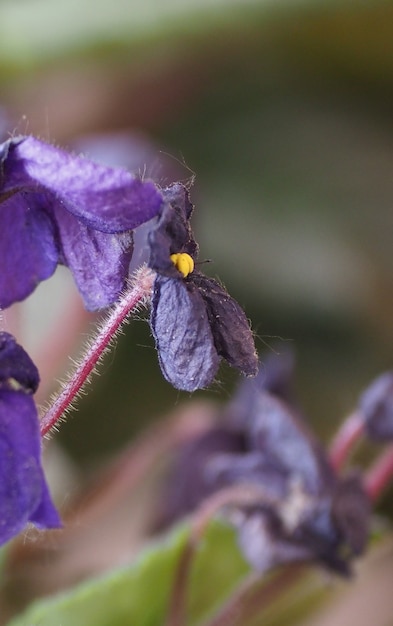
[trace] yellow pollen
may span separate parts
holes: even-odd
[[[189,254],[185,253],[176,253],[170,255],[170,258],[179,272],[183,274],[184,277],[187,277],[194,269],[194,262],[192,258]]]

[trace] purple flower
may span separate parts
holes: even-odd
[[[376,378],[367,388],[360,397],[359,404],[359,409],[364,421],[366,431],[368,436],[372,439],[379,442],[387,442],[393,440],[393,371],[388,371]]]
[[[41,281],[51,276],[59,263],[70,267],[88,310],[94,310],[107,306],[115,300],[124,286],[132,253],[132,230],[156,215],[162,205],[162,196],[152,182],[139,180],[126,171],[96,164],[86,159],[69,154],[32,137],[18,137],[0,144],[0,246],[2,270],[0,278],[0,307],[4,308],[28,296]]]
[[[370,504],[359,475],[352,473],[342,477],[334,472],[322,447],[307,427],[298,410],[265,388],[270,385],[282,387],[282,383],[288,384],[287,371],[282,370],[282,377],[276,370],[273,376],[262,367],[258,378],[244,383],[234,402],[224,409],[220,423],[183,448],[176,463],[160,515],[161,522],[168,522],[192,510],[206,498],[224,488],[235,486],[256,486],[261,493],[254,503],[240,506],[234,503],[228,510],[229,518],[237,528],[240,545],[245,556],[252,566],[261,573],[281,564],[297,561],[317,562],[342,575],[348,575],[352,558],[362,552],[367,542],[370,513]]]
[[[158,351],[161,368],[166,379],[179,389],[191,391],[208,386],[213,381],[222,358],[249,377],[257,373],[257,359],[252,335],[247,318],[239,305],[216,280],[201,273],[195,266],[198,253],[198,246],[194,239],[189,222],[193,208],[186,188],[180,184],[174,184],[163,191],[165,204],[156,222],[149,233],[148,240],[150,251],[149,265],[156,273],[154,285],[150,323]]]
[[[347,575],[350,571],[349,565],[352,558],[362,552],[367,542],[370,511],[370,504],[362,486],[361,477],[354,473],[341,477],[335,474],[324,450],[295,410],[281,399],[255,387],[249,391],[254,398],[244,425],[248,438],[248,451],[246,455],[216,457],[210,469],[211,475],[210,480],[217,480],[221,484],[240,484],[244,482],[260,485],[266,496],[254,506],[237,512],[234,519],[239,531],[239,542],[246,557],[256,570],[263,572],[280,564],[295,561],[315,561],[340,574]]]
[[[61,526],[59,516],[52,502],[41,466],[41,443],[37,411],[31,394],[36,390],[39,380],[38,371],[28,355],[12,336],[5,332],[0,332],[0,544],[4,543],[20,532],[29,521],[40,528],[55,528]]]

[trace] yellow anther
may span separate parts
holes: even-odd
[[[192,258],[189,254],[185,253],[177,253],[170,255],[170,258],[179,272],[183,274],[184,277],[187,277],[194,269],[194,262]]]

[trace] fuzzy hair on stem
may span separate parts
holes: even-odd
[[[81,395],[85,386],[91,379],[103,357],[112,346],[123,326],[130,319],[130,315],[139,312],[150,300],[155,273],[144,264],[134,274],[130,281],[129,286],[101,324],[95,337],[88,343],[84,355],[75,365],[75,369],[63,384],[60,393],[54,396],[49,406],[42,415],[40,423],[41,437],[46,436],[51,430],[56,428],[65,417],[66,413],[74,407],[75,400]]]

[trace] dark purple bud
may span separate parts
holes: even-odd
[[[359,410],[364,420],[365,428],[367,433],[370,438],[379,442],[387,442],[393,439],[393,372],[386,372],[373,381],[359,399]]]

